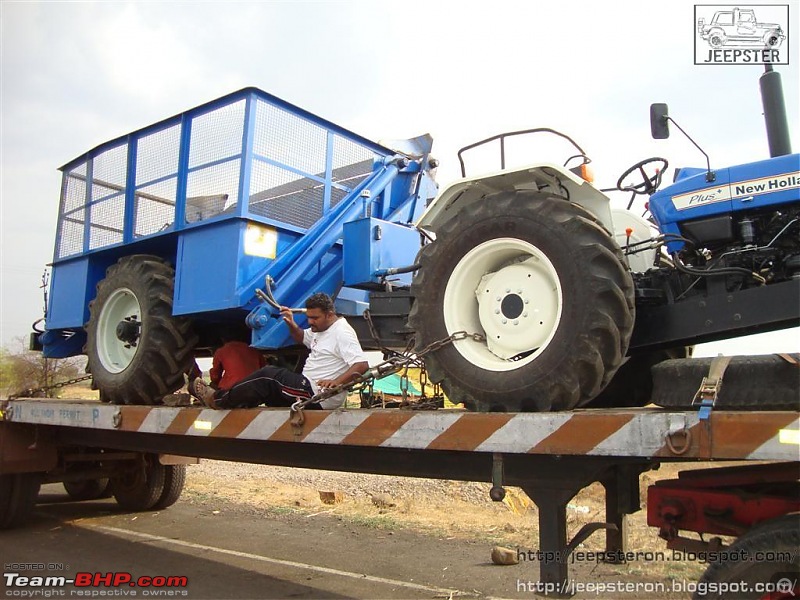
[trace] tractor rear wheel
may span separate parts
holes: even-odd
[[[121,259],[106,270],[106,277],[98,284],[96,298],[89,304],[90,318],[86,326],[87,336],[86,352],[88,357],[87,370],[92,374],[94,384],[103,399],[118,404],[154,404],[184,385],[184,375],[193,365],[193,350],[197,341],[190,319],[172,316],[175,271],[159,257],[144,255],[134,255]]]
[[[633,327],[634,295],[632,278],[623,263],[621,251],[607,231],[585,209],[561,198],[536,192],[499,192],[465,208],[437,231],[437,239],[423,248],[418,260],[421,266],[411,286],[415,301],[408,319],[416,334],[416,350],[459,331],[482,334],[483,340],[468,339],[457,341],[424,357],[430,380],[441,383],[449,399],[477,411],[538,411],[569,410],[586,403],[604,388],[624,359]]]

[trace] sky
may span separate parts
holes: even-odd
[[[610,187],[627,166],[649,156],[665,156],[673,166],[702,166],[705,160],[685,138],[675,133],[669,140],[650,140],[648,113],[651,102],[669,102],[671,116],[701,144],[717,167],[769,157],[757,83],[763,67],[694,65],[694,3],[685,0],[609,2],[582,0],[461,2],[408,0],[404,2],[16,2],[0,1],[0,228],[0,346],[10,346],[42,313],[41,275],[52,258],[61,179],[58,168],[97,145],[246,86],[255,86],[375,141],[431,134],[440,166],[437,180],[443,185],[459,177],[456,153],[460,147],[500,132],[548,126],[571,135],[591,156],[598,186]],[[800,29],[798,0],[790,0],[789,63],[781,71],[795,150],[800,145],[798,104]],[[703,346],[700,353],[758,353],[800,351],[800,333],[793,331]],[[569,155],[566,147],[543,140],[527,147],[522,162],[561,162]]]

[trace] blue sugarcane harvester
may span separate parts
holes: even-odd
[[[541,129],[501,134],[460,151],[463,178],[438,191],[430,135],[380,145],[255,88],[244,89],[101,145],[65,165],[45,327],[31,337],[49,358],[87,354],[88,368],[103,400],[121,404],[151,404],[180,387],[196,356],[208,355],[223,329],[249,333],[254,347],[270,352],[283,364],[296,367],[304,352],[294,345],[273,304],[300,306],[313,291],[328,292],[359,333],[365,348],[405,348],[413,336],[417,351],[460,331],[470,333],[424,356],[429,378],[442,384],[449,398],[473,410],[543,411],[646,403],[650,366],[664,359],[683,357],[691,344],[798,325],[800,314],[800,177],[797,154],[791,154],[779,75],[769,68],[761,79],[771,158],[721,169],[678,169],[672,186],[659,187],[668,161],[652,157],[633,166],[617,181],[619,190],[649,196],[649,213],[611,208],[609,197],[588,181],[586,152],[562,133]],[[507,139],[542,132],[559,135],[576,147],[567,163],[505,168]],[[489,143],[499,148],[500,170],[467,178],[462,157]],[[665,105],[653,105],[650,116],[654,137],[666,137],[669,117]]]

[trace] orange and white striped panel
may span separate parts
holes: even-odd
[[[561,413],[469,413],[461,411],[431,411],[373,410],[305,411],[303,426],[292,425],[288,409],[213,410],[197,408],[119,406],[63,401],[23,400],[10,402],[5,416],[6,420],[36,424],[105,429],[154,434],[317,444],[432,450],[637,457],[776,460],[798,460],[800,454],[797,442],[800,418],[797,412],[714,412],[709,421],[701,421],[694,411],[676,412],[656,409],[590,410]]]

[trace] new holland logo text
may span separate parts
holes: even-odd
[[[758,195],[794,189],[800,189],[800,170],[756,179],[737,182],[726,184],[672,197],[673,204],[678,211],[719,202],[735,200],[746,202],[751,200]]]

